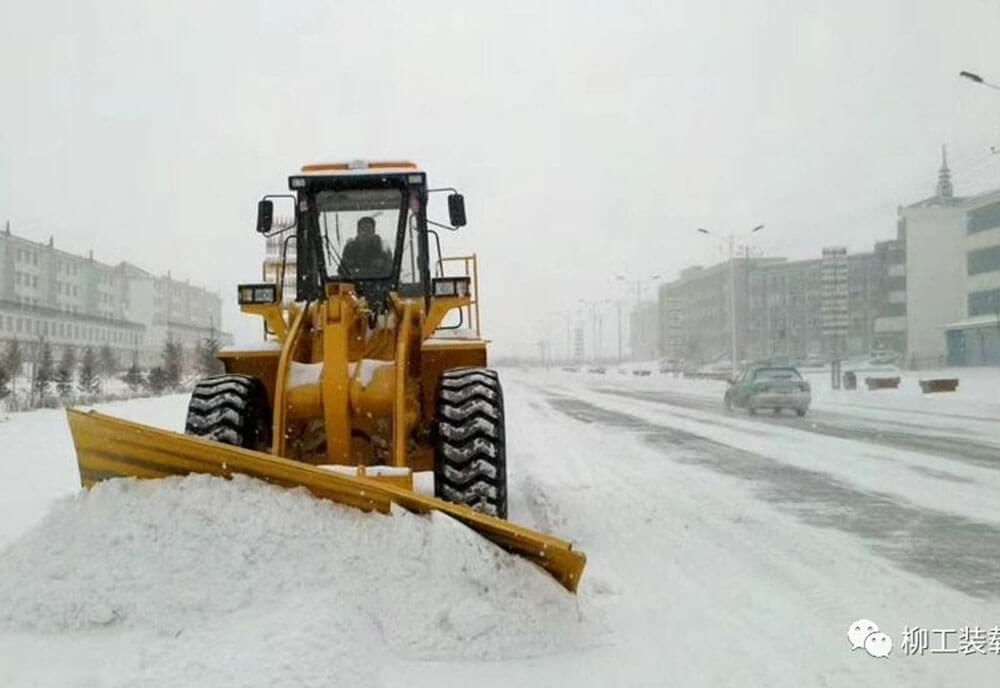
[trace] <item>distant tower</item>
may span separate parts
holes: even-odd
[[[953,198],[953,188],[950,171],[947,162],[947,157],[946,146],[942,144],[942,163],[939,172],[937,185],[936,189],[938,198],[949,199]]]

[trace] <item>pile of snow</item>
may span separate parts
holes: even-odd
[[[594,637],[577,600],[542,570],[501,550],[445,515],[417,516],[399,509],[391,515],[368,514],[311,497],[304,489],[284,490],[241,476],[229,482],[205,475],[154,481],[115,480],[58,501],[41,523],[0,553],[0,630],[14,635],[65,634],[104,640],[100,634],[145,633],[160,638],[224,638],[224,643],[206,651],[206,656],[243,657],[257,645],[294,656],[293,648],[307,628],[310,645],[327,649],[300,662],[313,663],[316,677],[365,680],[373,678],[381,653],[407,659],[493,659],[537,656],[592,643]],[[167,656],[162,663],[146,658],[130,678],[165,678],[173,669]],[[249,684],[270,685],[282,668],[257,661]],[[202,669],[196,674],[204,680],[213,674]],[[244,680],[241,673],[218,676]]]

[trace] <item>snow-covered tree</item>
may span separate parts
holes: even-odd
[[[164,375],[164,381],[165,387],[176,388],[180,383],[183,372],[183,349],[181,343],[168,339],[164,345],[164,349],[162,353],[163,362],[162,371]]]
[[[75,377],[76,367],[76,351],[73,346],[68,345],[64,347],[60,361],[56,369],[55,379],[58,392],[60,396],[64,398],[69,396],[72,391]]]
[[[86,394],[95,394],[100,391],[101,383],[101,379],[98,372],[98,366],[97,357],[94,351],[91,347],[87,347],[84,352],[83,358],[79,368],[78,377],[78,387],[80,391]]]
[[[10,377],[7,372],[6,367],[6,362],[0,358],[0,399],[4,398],[10,394]]]
[[[5,370],[10,380],[11,392],[16,392],[16,379],[20,374],[23,368],[23,353],[19,341],[15,338],[9,342],[3,360]]]
[[[43,403],[48,393],[50,383],[54,380],[55,370],[53,355],[51,345],[48,340],[42,339],[40,345],[38,357],[33,372],[32,387],[32,391],[35,403]]]
[[[197,351],[199,372],[204,376],[209,376],[219,374],[224,372],[224,367],[221,361],[217,357],[220,348],[220,344],[213,326],[210,332],[209,336],[200,342]]]
[[[162,393],[167,386],[166,374],[162,367],[157,366],[151,369],[148,374],[146,380],[146,386],[151,393],[158,395]]]
[[[140,368],[138,364],[138,356],[134,351],[131,365],[130,366],[122,378],[132,392],[135,393],[143,383],[143,379]]]
[[[118,363],[111,348],[108,344],[104,344],[100,351],[100,373],[105,377],[113,377],[118,371]]]

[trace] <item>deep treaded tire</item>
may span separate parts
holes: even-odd
[[[435,495],[447,501],[466,505],[482,513],[503,518],[507,518],[507,486],[503,395],[497,372],[484,368],[457,368],[445,371],[442,375],[437,397],[437,414],[435,428]]]
[[[266,448],[270,442],[271,417],[265,389],[258,379],[242,375],[218,375],[199,380],[193,390],[188,409],[185,433],[231,445],[258,450]]]

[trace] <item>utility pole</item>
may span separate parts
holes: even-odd
[[[619,366],[622,361],[622,306],[620,298],[617,303],[618,328],[617,332],[618,344],[618,356],[617,358]]]
[[[735,375],[737,367],[737,352],[736,347],[737,343],[736,328],[735,269],[735,235],[731,233],[727,236],[728,242],[729,306],[730,354],[732,371]],[[698,232],[718,238],[716,234],[704,228],[697,228]],[[749,231],[750,235],[762,229],[764,225],[757,225]]]
[[[630,280],[635,289],[635,326],[637,331],[633,332],[630,324],[630,337],[633,349],[631,354],[633,358],[637,358],[639,352],[636,348],[644,334],[642,327],[644,320],[642,316],[642,300],[643,288],[646,283],[655,282],[661,279],[662,274],[657,274],[641,279]],[[623,361],[622,306],[622,299],[615,297],[618,310],[618,346],[619,350],[618,357],[619,362]],[[615,279],[623,288],[622,293],[627,297],[629,280],[625,275],[616,274]],[[658,298],[656,306],[659,310]]]
[[[731,233],[728,238],[729,268],[730,322],[731,346],[731,369],[734,376],[737,369],[736,336],[735,292],[735,275],[734,244],[735,238]]]

